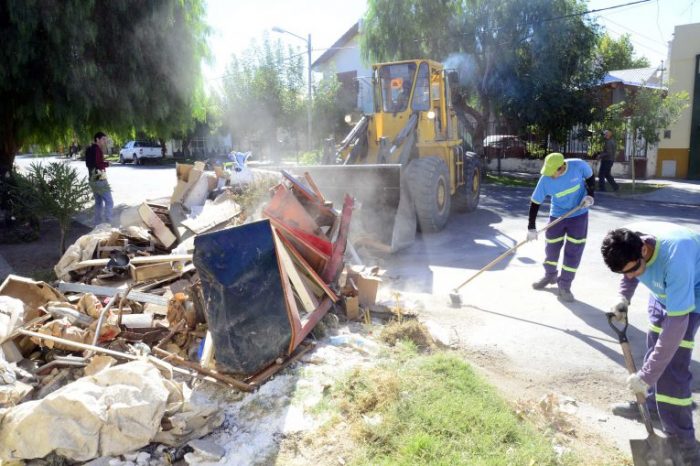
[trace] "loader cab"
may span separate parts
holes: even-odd
[[[376,88],[377,94],[375,101],[379,104],[380,108],[375,109],[379,113],[394,113],[405,112],[409,107],[411,93],[415,77],[416,63],[398,63],[379,66],[376,71],[376,80],[378,84]]]

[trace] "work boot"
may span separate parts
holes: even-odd
[[[700,466],[700,448],[698,447],[697,442],[693,442],[692,444],[686,445],[681,442],[679,450],[685,466]]]
[[[628,402],[616,403],[611,406],[612,414],[618,416],[628,419],[635,420],[642,422],[642,418],[639,409],[639,404],[635,401],[630,401]],[[657,409],[649,409],[649,411],[652,422],[661,423]]]
[[[575,301],[574,295],[572,293],[569,289],[559,288],[558,291],[558,297],[561,301],[570,303]]]
[[[538,290],[542,290],[548,285],[554,284],[556,281],[556,276],[545,276],[543,277],[537,281],[532,283],[532,285],[533,289]]]

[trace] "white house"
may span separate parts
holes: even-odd
[[[689,107],[683,111],[678,122],[665,131],[659,145],[656,172],[656,176],[680,178],[700,179],[700,23],[675,26],[674,37],[670,44],[669,51],[669,92],[674,93],[685,90],[689,95]]]
[[[364,113],[373,113],[372,101],[371,68],[362,60],[359,41],[362,26],[360,20],[351,27],[328,49],[312,63],[312,70],[322,74],[326,77],[333,73],[336,74],[342,86],[342,92],[357,96],[357,108]]]

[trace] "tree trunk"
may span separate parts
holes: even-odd
[[[5,133],[2,141],[0,141],[0,176],[4,177],[6,173],[11,171],[13,166],[15,156],[18,146],[13,136]]]
[[[66,250],[65,239],[66,241],[67,228],[62,225],[60,225],[60,248],[61,255],[62,257]]]

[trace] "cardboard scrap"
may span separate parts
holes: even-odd
[[[234,200],[233,194],[228,192],[220,194],[214,201],[206,201],[202,210],[196,217],[186,219],[180,223],[196,234],[199,234],[210,230],[219,225],[229,222],[241,213],[241,208]]]

